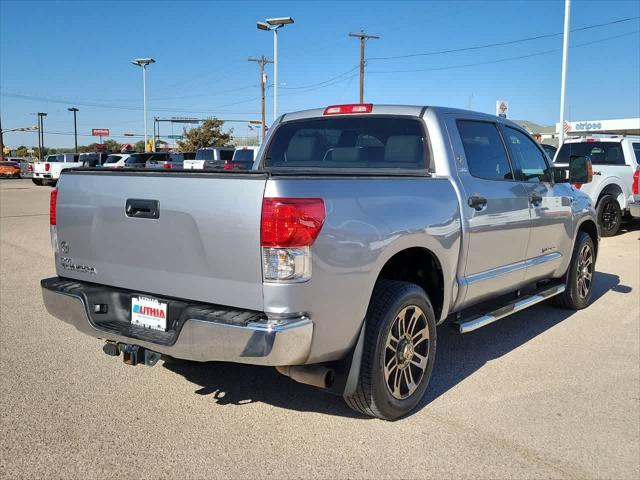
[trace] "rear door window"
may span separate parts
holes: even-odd
[[[425,169],[429,166],[427,142],[422,124],[417,118],[390,116],[344,116],[346,117],[318,118],[288,122],[280,125],[274,133],[274,137],[265,156],[265,167],[280,168],[322,168],[337,169],[341,168],[382,169]]]
[[[462,120],[458,122],[458,128],[463,145],[469,171],[472,176],[492,180],[514,180],[513,172],[501,137],[495,124],[489,122]]]

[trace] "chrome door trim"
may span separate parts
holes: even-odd
[[[563,256],[558,252],[552,252],[547,254],[496,268],[470,275],[465,278],[467,284],[471,284],[491,279],[492,278],[503,276],[526,268],[554,260]]]

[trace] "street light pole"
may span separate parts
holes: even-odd
[[[288,24],[294,23],[294,20],[290,17],[280,17],[276,18],[269,18],[262,22],[257,22],[257,29],[268,31],[273,31],[274,37],[273,43],[274,47],[273,61],[274,67],[274,99],[273,116],[274,122],[277,118],[277,114],[278,106],[277,108],[278,90],[278,30]]]
[[[145,151],[146,151],[148,139],[147,120],[147,95],[146,66],[155,62],[154,58],[139,58],[134,60],[130,63],[142,67],[143,77],[143,103],[144,125],[144,133]],[[153,150],[155,150],[155,145],[153,145]]]
[[[72,107],[67,110],[73,112],[74,124],[74,131],[75,149],[75,153],[78,153],[77,132],[77,130],[76,113],[80,110],[76,107]]]
[[[568,59],[569,38],[570,20],[570,0],[565,0],[564,30],[563,43],[562,74],[561,72],[561,88],[560,111],[560,122],[559,143],[559,147],[563,146],[565,134],[564,130],[565,116],[565,106],[566,84],[566,74]]]

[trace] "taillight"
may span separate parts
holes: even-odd
[[[638,166],[635,171],[633,176],[632,191],[634,195],[640,195],[639,190],[640,170],[640,166]]]
[[[30,162],[27,166],[27,170],[30,172],[33,172],[33,166]]]
[[[372,104],[346,104],[342,105],[334,105],[326,107],[324,111],[324,115],[343,114],[366,113],[370,113],[372,110]]]
[[[45,171],[49,171],[50,169],[50,165],[49,163],[45,163],[44,167],[45,169]]]
[[[55,188],[51,190],[50,197],[50,225],[56,225],[57,223],[57,202],[58,190],[59,189]]]
[[[171,169],[172,167],[172,165],[168,163],[165,163],[163,166],[164,169]]]
[[[580,183],[574,183],[573,186],[577,189],[581,189],[582,184]]]
[[[319,198],[264,198],[262,206],[261,229],[261,238],[263,265],[263,276],[266,281],[307,281],[311,276],[311,254],[310,247],[316,239],[323,225],[325,218],[325,210],[324,201]]]
[[[311,246],[321,230],[325,217],[324,201],[319,198],[264,198],[262,206],[261,231],[261,246],[278,247],[288,247]]]
[[[225,162],[224,166],[223,164],[223,169],[228,170],[239,168],[243,167],[242,166],[242,163],[236,162]]]

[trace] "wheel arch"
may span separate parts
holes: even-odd
[[[597,198],[596,205],[596,209],[600,202],[605,196],[610,195],[614,197],[617,201],[621,209],[626,208],[626,200],[625,193],[623,187],[619,183],[614,181],[606,184],[600,191]]]
[[[429,297],[437,319],[442,319],[448,312],[447,296],[445,290],[445,274],[440,258],[431,249],[416,246],[402,249],[396,252],[387,259],[379,271],[374,284],[383,279],[405,281],[413,283],[423,288]]]
[[[580,232],[584,232],[588,234],[591,238],[593,242],[596,256],[596,259],[598,254],[599,240],[599,234],[598,227],[595,221],[590,218],[585,218],[579,225],[576,231],[574,242],[574,246]]]

